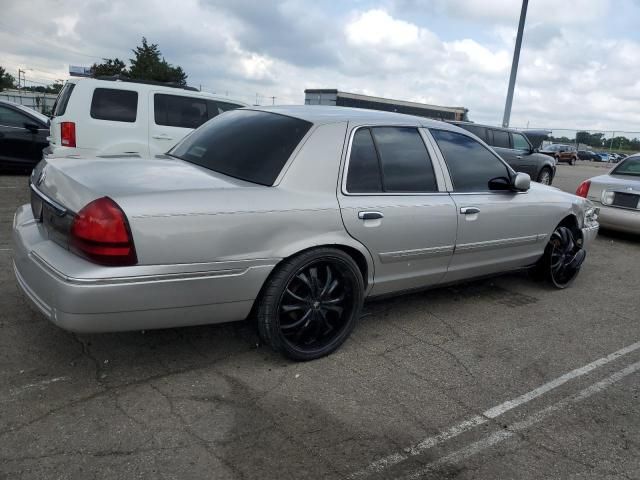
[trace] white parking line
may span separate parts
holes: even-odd
[[[10,393],[11,396],[15,396],[23,393],[28,390],[36,388],[41,389],[45,388],[47,385],[61,381],[67,380],[70,377],[65,376],[61,377],[56,377],[49,379],[43,380],[39,382],[24,385],[20,387],[11,390]]]
[[[531,415],[524,420],[515,423],[502,430],[493,433],[482,439],[426,465],[418,470],[403,478],[407,480],[416,480],[439,467],[449,464],[456,464],[491,447],[540,422],[550,415],[573,403],[579,402],[590,397],[595,394],[604,390],[615,383],[640,369],[640,362],[637,362],[584,389],[575,395],[566,398],[554,404]]]
[[[395,453],[373,462],[364,469],[347,476],[349,480],[359,479],[384,470],[443,442],[459,435],[477,426],[487,422],[552,390],[571,380],[586,374],[625,355],[640,349],[640,342],[636,342],[584,366],[573,370],[531,391],[486,410],[482,414],[474,416],[446,430],[435,436],[429,437],[423,440],[416,445],[406,448],[401,452]]]

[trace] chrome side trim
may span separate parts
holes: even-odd
[[[243,275],[253,268],[274,267],[276,262],[272,265],[258,265],[241,268],[173,273],[167,273],[147,275],[137,275],[121,277],[93,278],[79,278],[69,276],[61,272],[50,264],[35,252],[32,252],[28,255],[37,263],[51,274],[66,283],[80,285],[96,285],[159,282],[181,280],[186,280],[238,276]]]
[[[537,243],[541,238],[545,238],[547,234],[539,234],[527,236],[494,240],[478,242],[456,245],[455,252],[462,252],[464,253],[474,251],[487,250],[504,247],[505,246],[516,246]]]
[[[410,260],[414,260],[438,257],[441,256],[451,255],[454,251],[454,246],[452,245],[445,246],[433,247],[421,249],[407,250],[391,252],[380,253],[379,257],[382,263],[390,263]]]
[[[31,191],[37,195],[41,200],[56,210],[58,215],[62,216],[66,214],[68,210],[67,208],[53,200],[38,190],[31,181],[29,184]]]

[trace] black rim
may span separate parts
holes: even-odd
[[[550,271],[553,282],[558,286],[564,286],[571,282],[577,274],[587,253],[575,242],[573,234],[569,228],[565,227],[559,227],[552,235],[550,239],[551,250],[550,257]]]
[[[314,351],[327,347],[344,331],[353,313],[353,274],[348,267],[341,262],[332,260],[316,260],[299,269],[290,279],[280,299],[278,310],[280,330],[285,341],[297,349],[303,351]]]

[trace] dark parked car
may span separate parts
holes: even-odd
[[[0,169],[15,170],[31,170],[42,158],[42,151],[48,144],[47,138],[49,134],[49,118],[29,108],[10,102],[0,100]]]
[[[466,122],[450,122],[474,134],[491,146],[514,170],[529,174],[532,180],[548,185],[552,183],[556,171],[555,162],[546,155],[539,154],[525,135],[521,132],[514,129],[495,127]]]
[[[577,154],[579,159],[584,160],[599,161],[600,159],[598,155],[595,152],[591,151],[582,150],[578,150]]]
[[[572,145],[560,144],[552,144],[547,146],[540,150],[539,152],[552,157],[556,159],[556,163],[564,162],[568,163],[573,166],[578,159],[578,155],[576,147]]]

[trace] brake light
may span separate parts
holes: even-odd
[[[590,180],[585,180],[587,181],[582,182],[576,191],[576,195],[585,198],[587,198],[588,193],[590,188],[591,182]]]
[[[62,146],[71,147],[76,147],[76,131],[74,122],[61,122],[61,142]]]
[[[122,266],[133,265],[137,263],[137,258],[129,225],[125,214],[113,200],[107,197],[103,197],[93,201],[80,210],[72,223],[70,235],[70,247],[72,251],[96,263],[111,266]]]

